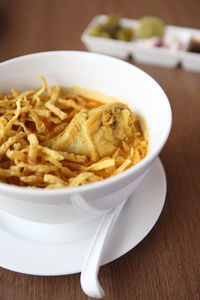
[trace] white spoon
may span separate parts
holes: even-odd
[[[93,239],[91,244],[83,266],[80,280],[81,282],[81,286],[84,292],[89,296],[95,298],[104,298],[105,293],[99,282],[98,277],[98,273],[104,251],[111,232],[114,225],[126,201],[126,199],[111,211],[107,212],[103,217],[98,227],[95,235]]]

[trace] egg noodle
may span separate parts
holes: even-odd
[[[40,79],[44,82],[42,88],[35,90],[29,90],[21,93],[13,88],[9,94],[0,94],[0,181],[4,183],[16,185],[20,186],[46,188],[60,188],[77,186],[98,181],[111,176],[119,174],[131,166],[135,165],[147,155],[148,142],[145,138],[141,129],[139,120],[135,119],[135,128],[137,129],[132,139],[128,141],[122,141],[112,155],[108,157],[104,157],[95,162],[85,155],[81,155],[64,151],[58,151],[46,146],[46,142],[60,134],[70,123],[78,112],[87,112],[105,104],[76,94],[67,94],[65,89],[58,86],[47,87],[45,79],[40,75]]]

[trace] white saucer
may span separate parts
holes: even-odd
[[[0,266],[7,269],[18,272],[35,275],[65,275],[80,272],[88,249],[92,238],[98,225],[100,218],[92,220],[83,224],[71,227],[62,224],[57,225],[43,224],[25,220],[8,214],[0,210],[0,237],[1,241],[0,252]],[[113,230],[104,255],[102,265],[112,261],[126,253],[138,244],[149,232],[155,224],[159,217],[164,205],[166,193],[166,179],[164,170],[161,162],[158,158],[142,183],[125,205],[121,213]]]

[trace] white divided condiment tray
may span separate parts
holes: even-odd
[[[181,65],[183,69],[191,71],[200,71],[200,54],[186,51],[190,38],[193,37],[200,39],[200,30],[190,28],[174,26],[165,26],[165,33],[173,36],[177,38],[181,45],[181,49],[168,48],[152,46],[148,45],[148,39],[131,40],[127,42],[125,41],[111,39],[99,37],[92,36],[89,34],[91,27],[105,21],[107,17],[106,15],[98,15],[92,20],[82,34],[81,39],[84,44],[89,51],[91,51],[105,54],[118,57],[124,59],[131,57],[137,62],[158,65],[173,68],[178,67],[176,66]],[[136,28],[139,21],[131,19],[121,18],[120,21],[121,25]]]

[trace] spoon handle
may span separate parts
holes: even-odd
[[[81,286],[83,290],[88,296],[96,298],[101,298],[105,295],[104,291],[101,286],[98,279],[98,273],[107,241],[109,237],[113,227],[126,201],[126,199],[115,208],[104,215],[98,227],[94,237],[91,244],[83,266],[81,276]]]

